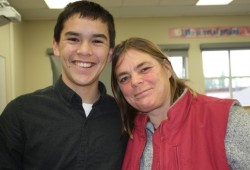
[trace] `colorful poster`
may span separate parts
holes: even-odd
[[[222,37],[226,37],[245,36],[250,36],[250,26],[229,26],[227,27],[196,27],[190,28],[186,27],[180,28],[170,28],[169,31],[169,37],[172,38],[205,38]]]

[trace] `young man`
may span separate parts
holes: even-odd
[[[121,123],[119,111],[114,99],[110,96],[106,94],[105,86],[99,80],[100,74],[109,60],[115,43],[115,31],[113,17],[109,12],[99,5],[95,3],[86,1],[78,1],[69,4],[59,16],[54,31],[53,47],[55,56],[60,57],[62,68],[62,75],[55,85],[32,93],[21,96],[9,103],[3,112],[0,118],[0,169],[21,170],[63,170],[61,169],[74,170],[78,169],[85,170],[120,170],[126,145],[126,138],[121,138]]]

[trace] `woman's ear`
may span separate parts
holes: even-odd
[[[167,65],[167,66],[172,68],[172,66],[169,60],[167,59],[163,59],[164,64]]]
[[[168,78],[171,78],[173,69],[172,70],[172,66],[170,62],[166,59],[164,59],[163,62],[164,68],[167,74]]]
[[[59,57],[60,56],[59,49],[58,41],[57,43],[56,41],[53,37],[53,43],[52,41],[53,48],[54,56]]]

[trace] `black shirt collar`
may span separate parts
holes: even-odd
[[[82,101],[80,96],[74,91],[65,84],[62,79],[62,76],[60,76],[58,80],[56,82],[54,86],[55,89],[62,97],[67,103],[78,103],[82,104]],[[99,81],[98,87],[100,94],[100,98],[97,102],[101,101],[107,93],[105,86],[102,82]]]

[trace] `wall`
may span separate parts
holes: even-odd
[[[6,96],[7,102],[11,100],[17,96],[24,93],[24,66],[23,57],[24,59],[23,52],[24,48],[23,44],[23,39],[22,24],[16,24],[10,23],[0,27],[0,34],[1,40],[0,51],[0,55],[4,56],[5,60],[6,70]]]
[[[171,27],[183,27],[230,26],[244,26],[249,25],[250,16],[226,16],[222,17],[174,17],[152,18],[116,18],[115,21],[117,33],[117,37],[116,41],[117,43],[131,36],[137,36],[147,38],[158,44],[190,44],[188,63],[188,73],[190,81],[190,86],[199,92],[204,94],[204,80],[202,72],[202,66],[201,55],[199,45],[202,43],[236,42],[250,42],[250,37],[218,38],[190,39],[172,39],[168,37],[168,29]],[[55,21],[30,21],[28,22],[23,22],[22,27],[19,31],[23,32],[23,38],[19,38],[23,43],[23,62],[21,65],[25,66],[23,79],[24,83],[23,93],[31,92],[35,90],[52,84],[49,59],[46,53],[46,49],[52,47],[53,28],[54,28]],[[109,94],[111,93],[110,82],[110,64],[108,64],[101,78],[107,86]],[[2,38],[2,31],[0,26],[0,35]],[[18,79],[17,82],[22,82]],[[8,31],[8,29],[4,31]]]
[[[182,17],[160,18],[154,18],[132,19],[122,19],[116,20],[116,24],[118,32],[117,37],[117,43],[124,39],[131,36],[140,36],[149,39],[158,44],[190,44],[188,63],[188,73],[190,80],[190,85],[199,92],[204,93],[204,80],[202,72],[202,64],[200,48],[200,43],[237,42],[250,41],[250,37],[221,38],[215,38],[193,39],[172,39],[168,37],[168,28],[173,27],[193,27],[226,26],[240,26],[249,25],[250,16],[246,16],[236,17],[231,16],[227,17]]]
[[[52,78],[51,69],[50,65],[49,58],[46,53],[47,48],[52,48],[53,29],[55,22],[56,21],[33,21],[31,22],[25,22],[24,25],[24,32],[25,38],[24,42],[25,46],[24,49],[25,49],[24,53],[25,69],[24,74],[25,72],[25,88],[24,92],[26,93],[31,92],[38,89],[43,88],[52,84]]]
[[[11,53],[13,59],[11,64],[13,65],[12,70],[13,68],[13,73],[15,78],[12,80],[14,91],[14,96],[18,96],[24,93],[25,78],[24,80],[25,73],[24,75],[25,62],[23,58],[24,58],[24,41],[25,37],[23,34],[23,28],[21,24],[13,24],[13,35],[11,39],[11,46],[10,44],[11,50],[12,55]]]
[[[9,56],[9,36],[8,38],[9,32],[9,26],[0,26],[0,39],[1,43],[0,48],[0,56],[2,57],[1,60],[1,67],[6,67],[4,68],[0,68],[1,71],[4,71],[0,73],[0,76],[3,74],[5,74],[5,76],[4,77],[0,77],[0,109],[0,115],[2,111],[7,103],[7,93],[6,89],[7,85],[7,76],[6,74],[8,73],[7,70],[7,60],[6,56]]]

